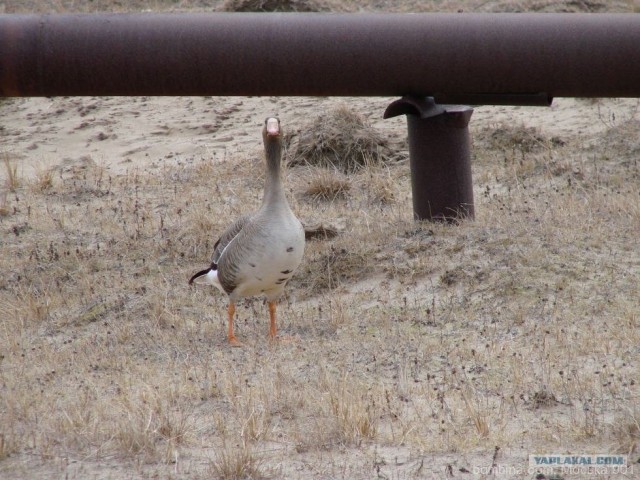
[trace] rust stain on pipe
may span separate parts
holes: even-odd
[[[300,14],[200,13],[182,14],[0,15],[0,96],[109,95],[270,95],[399,96],[408,94],[441,98],[469,98],[488,103],[508,94],[515,100],[530,98],[542,102],[553,97],[640,97],[640,15],[618,14]]]

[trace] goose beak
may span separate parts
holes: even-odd
[[[274,136],[278,136],[280,135],[280,131],[279,120],[276,118],[269,118],[266,122],[266,129],[267,135],[272,137]]]

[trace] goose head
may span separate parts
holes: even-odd
[[[263,131],[263,138],[266,143],[271,140],[279,139],[281,137],[280,120],[276,117],[268,117],[265,121]]]
[[[282,154],[282,132],[280,126],[280,120],[276,117],[268,117],[265,121],[263,131],[263,139],[266,156],[265,157],[269,171],[273,173],[274,176],[278,176]]]

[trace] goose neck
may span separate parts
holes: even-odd
[[[265,143],[265,148],[267,169],[266,173],[264,202],[267,203],[280,202],[284,194],[280,173],[281,153],[281,145],[279,139],[271,141],[267,140]]]

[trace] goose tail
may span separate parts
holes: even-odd
[[[191,277],[189,281],[189,285],[196,284],[208,284],[213,285],[221,289],[222,287],[218,278],[217,265],[213,264],[208,268],[200,271],[196,273]]]

